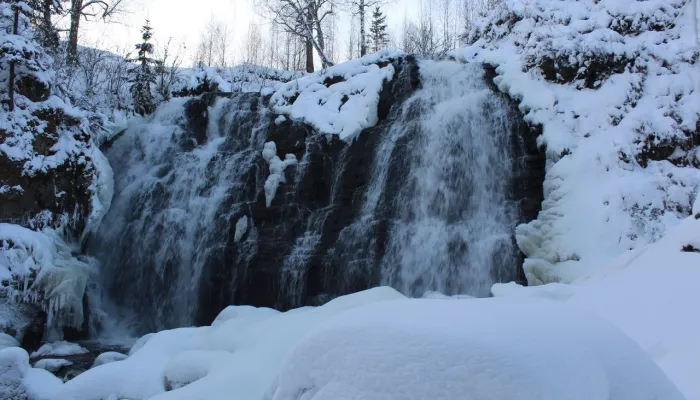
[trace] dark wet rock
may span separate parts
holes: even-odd
[[[17,93],[26,97],[33,102],[40,102],[48,100],[51,94],[51,86],[34,76],[30,75],[25,75],[20,77],[16,84]]]

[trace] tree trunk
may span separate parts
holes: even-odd
[[[43,33],[43,41],[42,45],[47,49],[54,53],[57,49],[59,44],[59,40],[58,35],[56,31],[53,26],[52,19],[52,6],[53,0],[43,0],[42,5],[42,18],[41,22]]]
[[[313,54],[314,50],[312,42],[310,38],[307,38],[305,41],[306,64],[306,72],[311,73],[315,72],[314,71],[314,65]]]
[[[15,81],[15,62],[9,62],[9,86],[8,90],[9,94],[9,110],[14,111],[15,104],[14,103]],[[20,10],[18,6],[14,6],[13,30],[12,33],[17,36],[19,24],[19,14]]]
[[[359,6],[360,30],[360,57],[365,56],[367,52],[366,37],[365,9],[366,7],[365,0],[359,0]]]
[[[83,0],[71,0],[70,19],[70,23],[67,54],[67,60],[70,65],[76,65],[78,62],[78,52],[77,48],[78,44],[78,36],[81,13],[82,13],[82,6]]]

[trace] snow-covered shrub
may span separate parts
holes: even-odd
[[[547,161],[543,208],[537,220],[517,228],[517,243],[528,257],[524,266],[530,283],[573,280],[583,272],[605,264],[621,253],[656,241],[691,212],[691,197],[700,183],[698,148],[700,135],[697,129],[700,106],[698,51],[694,26],[694,2],[687,0],[602,0],[598,1],[506,0],[503,7],[475,25],[468,35],[470,45],[457,51],[457,57],[469,62],[484,62],[496,67],[497,76],[494,80],[499,89],[518,101],[527,121],[543,128],[539,143],[546,149]]]

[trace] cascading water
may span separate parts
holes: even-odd
[[[515,279],[520,255],[513,241],[513,229],[523,218],[517,203],[525,197],[516,191],[520,161],[527,156],[519,144],[522,118],[506,100],[486,85],[483,66],[446,62],[420,62],[420,88],[416,88],[416,65],[405,60],[395,63],[397,74],[385,91],[391,107],[376,126],[365,130],[351,142],[315,133],[307,125],[288,121],[279,125],[260,94],[239,94],[230,99],[218,99],[212,108],[203,100],[173,102],[159,110],[152,123],[133,125],[107,153],[116,175],[115,201],[98,235],[91,241],[90,252],[102,261],[104,278],[115,301],[139,314],[141,331],[208,322],[227,304],[248,304],[286,308],[318,303],[335,296],[385,283],[415,297],[430,291],[486,296],[492,282]],[[263,187],[270,170],[260,154],[266,141],[275,141],[280,159],[292,152],[300,162],[286,168],[286,178],[268,208]]]
[[[480,65],[464,65],[446,62],[422,62],[421,67],[422,87],[409,102],[408,107],[418,107],[420,116],[418,131],[410,145],[407,177],[397,196],[387,200],[387,205],[396,209],[396,219],[392,222],[386,254],[382,262],[382,281],[406,293],[421,295],[429,289],[447,294],[468,294],[476,296],[488,296],[495,279],[513,279],[518,259],[512,236],[519,212],[514,202],[508,198],[509,184],[513,169],[511,122],[508,105],[505,100],[494,95],[483,79],[474,79],[484,72]]]

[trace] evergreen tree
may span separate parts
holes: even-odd
[[[372,20],[370,28],[370,39],[372,47],[373,52],[376,52],[386,47],[388,42],[386,28],[387,30],[386,17],[382,12],[379,6],[376,6],[373,12]]]
[[[156,82],[156,74],[153,67],[161,65],[159,61],[150,57],[154,52],[154,46],[150,41],[152,37],[152,28],[148,19],[142,29],[142,42],[135,46],[138,51],[138,57],[129,61],[139,63],[130,71],[132,76],[131,81],[132,84],[130,89],[134,102],[134,108],[137,113],[141,115],[145,115],[153,113],[156,107],[151,88]]]

